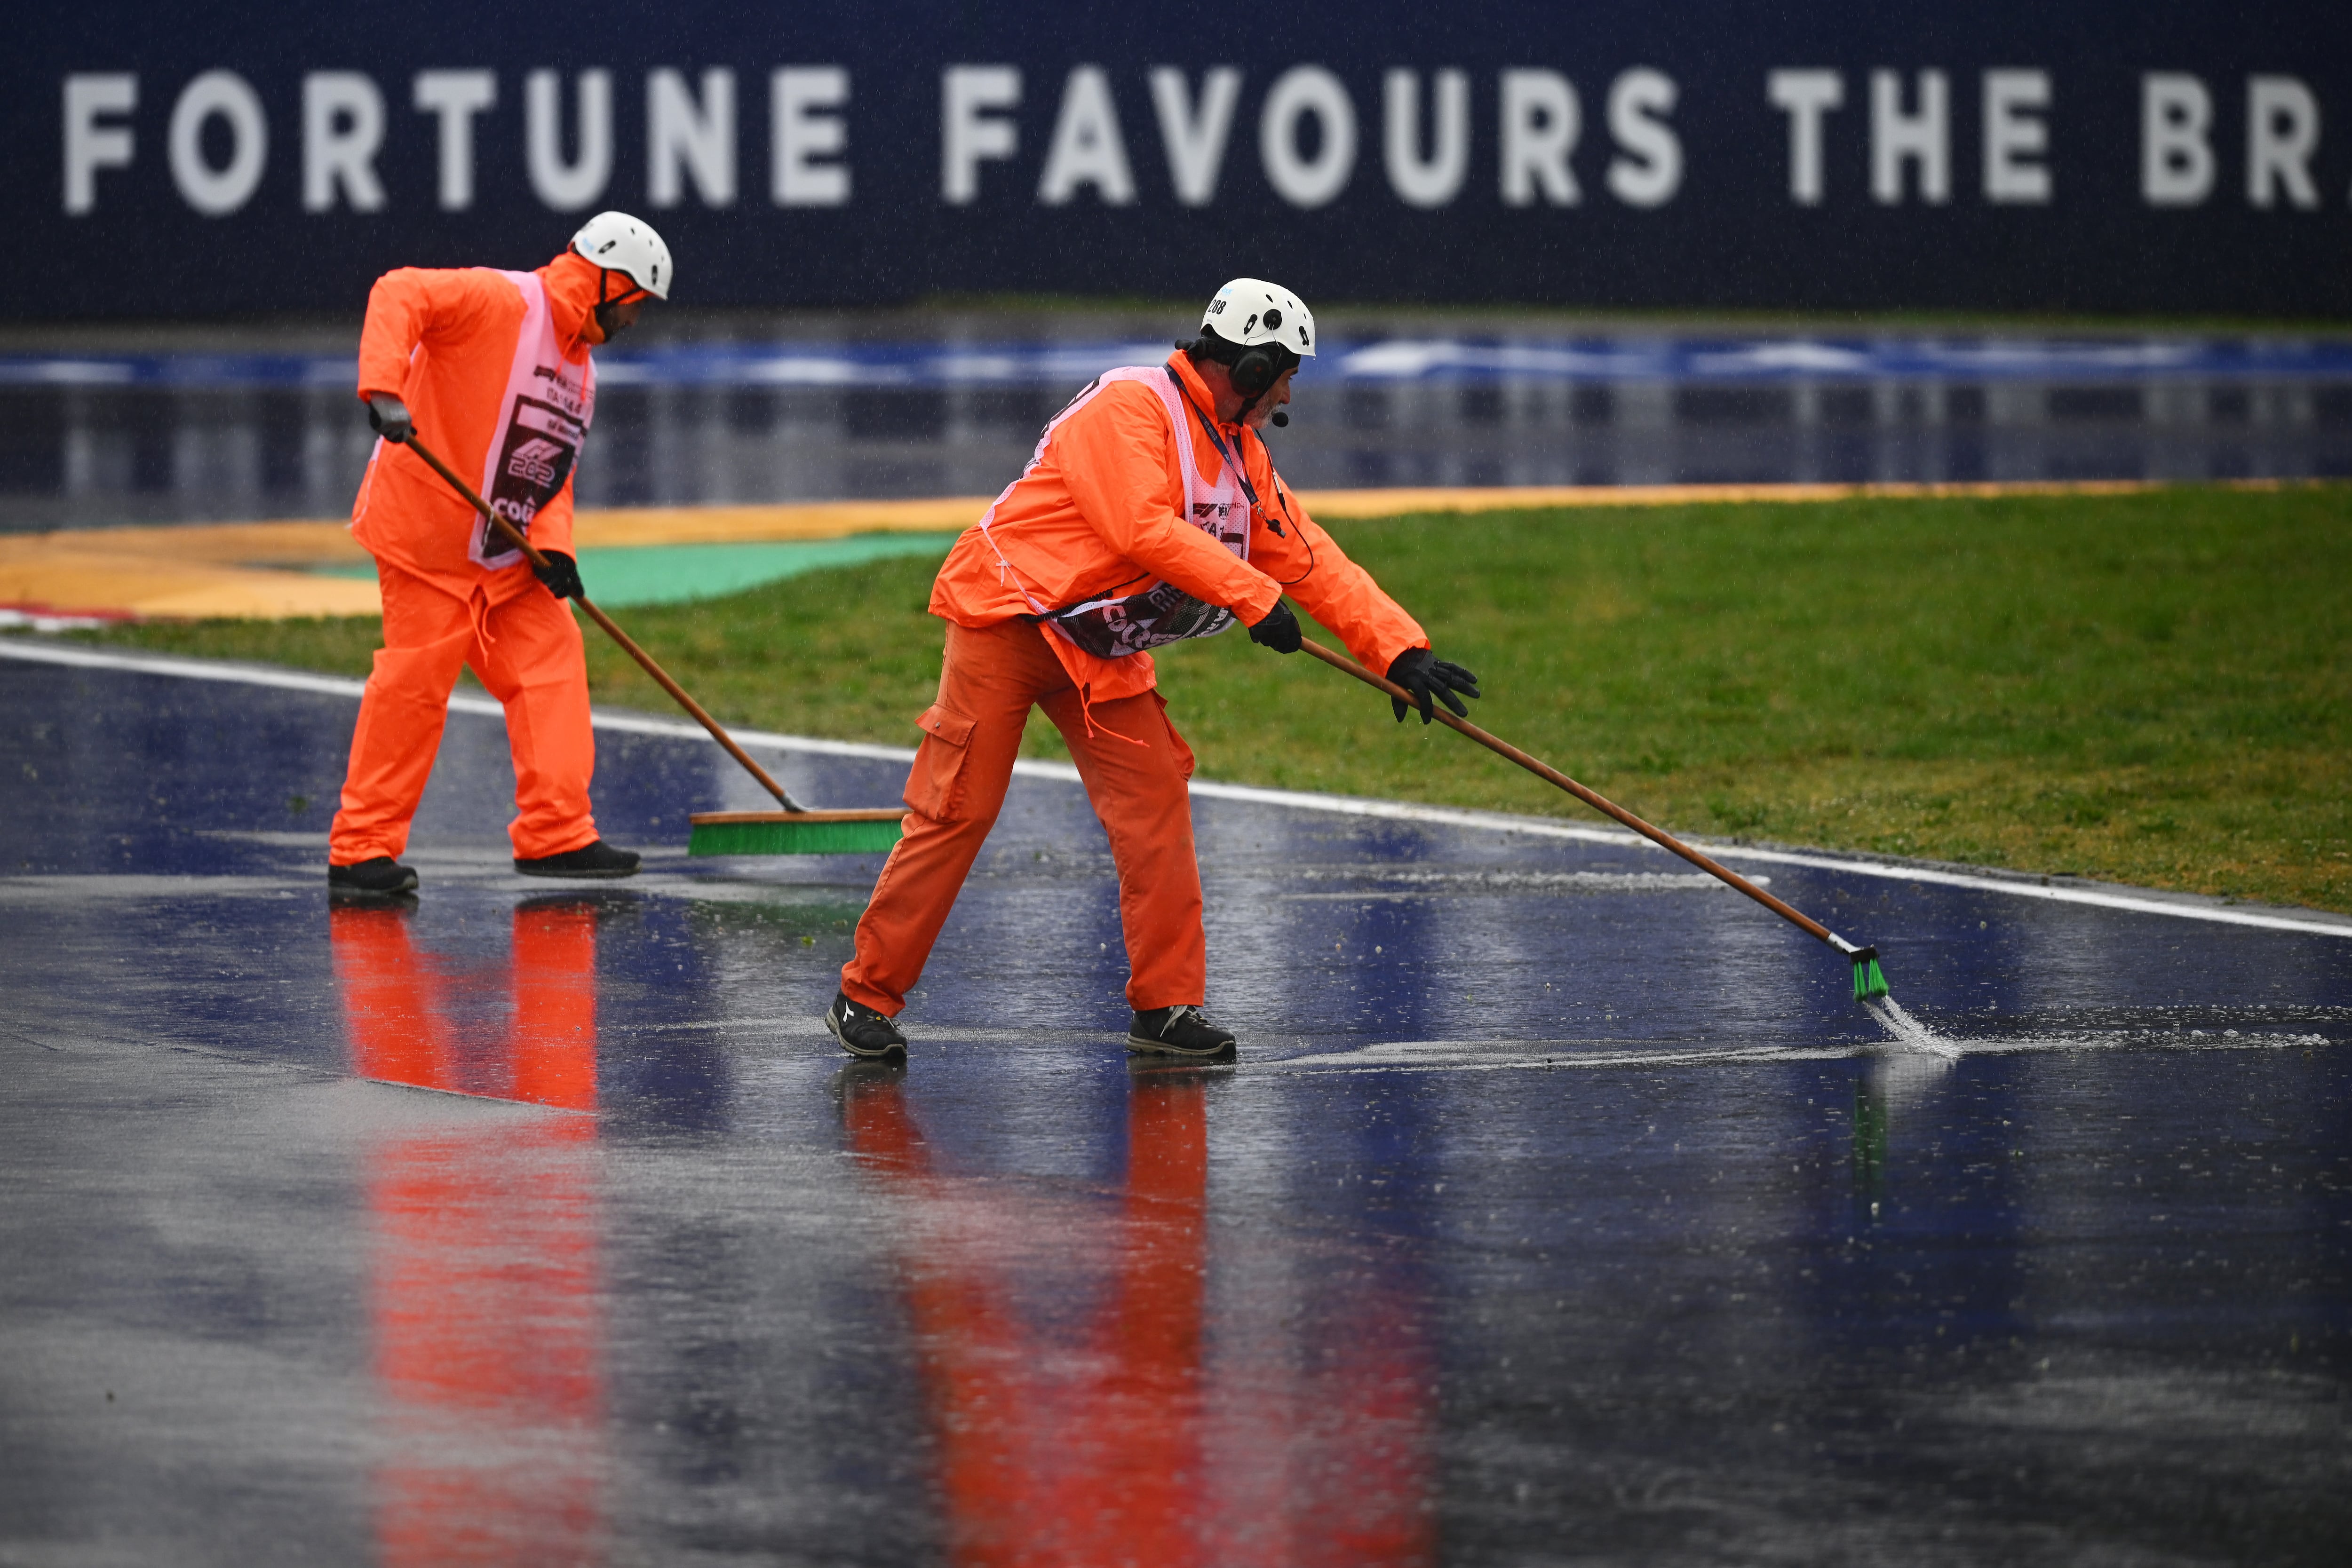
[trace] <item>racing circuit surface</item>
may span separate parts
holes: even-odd
[[[908,1067],[848,1066],[819,1026],[876,862],[685,859],[685,812],[753,800],[716,748],[668,724],[607,716],[596,796],[604,832],[650,852],[648,874],[615,886],[535,883],[508,871],[505,738],[478,699],[454,715],[412,854],[425,883],[414,908],[329,907],[322,846],[355,706],[348,682],[194,678],[106,653],[73,664],[1,657],[0,876],[0,1557],[14,1562],[1420,1563],[2339,1563],[2352,1536],[2352,922],[2019,883],[1725,852],[1786,899],[1885,950],[1895,995],[1936,1037],[1898,1041],[1850,1001],[1842,962],[1662,852],[1590,830],[1201,791],[1213,1015],[1243,1036],[1236,1066],[1169,1069],[1130,1063],[1108,854],[1076,786],[1045,768],[1023,777],[908,1013]],[[867,747],[769,749],[795,794],[831,806],[890,801],[905,763]]]

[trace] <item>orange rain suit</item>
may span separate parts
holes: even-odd
[[[594,748],[581,634],[566,605],[540,587],[527,562],[483,565],[478,514],[406,447],[380,443],[355,500],[351,528],[378,562],[385,634],[365,689],[328,858],[340,865],[402,853],[439,744],[449,693],[463,664],[503,704],[516,774],[519,815],[509,830],[516,858],[541,858],[584,847],[599,838],[589,806]],[[401,268],[383,276],[372,289],[360,350],[359,396],[390,392],[409,406],[419,435],[459,475],[478,485],[504,407],[528,313],[523,289],[499,270]],[[548,321],[566,367],[586,368],[602,269],[569,251],[535,272],[545,295]],[[572,486],[567,471],[559,490],[529,518],[528,535],[538,549],[572,552]]]
[[[1194,758],[1166,716],[1148,651],[1108,656],[1080,647],[1037,617],[1164,583],[1255,626],[1287,591],[1370,667],[1383,671],[1406,648],[1428,645],[1422,629],[1316,525],[1277,479],[1262,440],[1233,423],[1217,427],[1226,451],[1235,453],[1267,512],[1232,501],[1244,520],[1226,536],[1246,544],[1246,559],[1209,530],[1227,503],[1201,497],[1244,494],[1194,413],[1214,416],[1214,398],[1185,356],[1171,360],[1183,421],[1171,420],[1165,372],[1156,367],[1108,373],[1050,424],[1026,470],[954,547],[938,575],[929,609],[950,622],[938,701],[917,720],[925,734],[904,795],[910,813],[860,922],[841,988],[854,1001],[893,1017],[901,1010],[1003,802],[1030,706],[1042,706],[1064,737],[1108,836],[1120,883],[1120,916],[1131,973],[1126,995],[1137,1011],[1204,1001],[1206,967],[1201,892],[1186,785]]]

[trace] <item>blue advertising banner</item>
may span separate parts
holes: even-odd
[[[2352,6],[2110,0],[1926,7],[1833,0],[1804,6],[1710,1],[1419,5],[1377,0],[1321,11],[1192,5],[1010,7],[919,0],[824,8],[734,4],[338,6],[265,0],[218,9],[94,2],[18,19],[0,75],[0,204],[21,245],[11,312],[21,318],[154,318],[358,309],[372,278],[399,264],[535,266],[593,211],[616,206],[656,223],[677,256],[679,303],[733,307],[882,306],[948,293],[1202,297],[1234,274],[1274,277],[1313,300],[1505,302],[1597,308],[2027,310],[2317,317],[2352,312]]]

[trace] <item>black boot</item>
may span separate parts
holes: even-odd
[[[419,885],[416,872],[387,856],[379,856],[348,865],[330,865],[328,881],[331,898],[364,899],[389,899],[410,894]]]
[[[554,855],[531,859],[516,858],[513,862],[514,870],[522,874],[555,878],[587,879],[617,879],[635,875],[640,867],[640,857],[636,852],[615,849],[600,839],[582,848]]]
[[[904,1061],[907,1052],[907,1040],[889,1017],[854,1002],[844,993],[838,993],[823,1019],[827,1028],[848,1053],[862,1059],[891,1058]]]
[[[1179,1005],[1168,1008],[1133,1013],[1129,1040],[1130,1051],[1186,1058],[1213,1059],[1228,1055],[1235,1051],[1235,1036],[1205,1019],[1197,1005]]]

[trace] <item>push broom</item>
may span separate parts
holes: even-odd
[[[803,808],[719,724],[583,592],[573,597],[579,607],[777,800],[782,810],[691,813],[688,854],[695,856],[730,854],[832,854],[885,852],[900,839],[905,808],[821,810]],[[499,515],[453,470],[412,434],[405,444],[537,568],[544,568],[547,559],[508,519]]]
[[[1787,920],[1851,960],[1854,998],[1863,1001],[1889,995],[1875,946],[1857,946],[1736,873],[1560,772],[1437,705],[1433,716],[1451,728],[1523,768],[1692,863]],[[1417,705],[1417,700],[1403,688],[1309,639],[1302,639],[1301,647],[1322,662],[1398,699]]]

